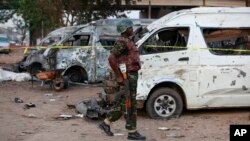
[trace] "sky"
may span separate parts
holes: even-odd
[[[139,19],[139,12],[141,11],[137,10],[133,10],[131,11],[125,11],[125,13],[129,18],[134,19]]]

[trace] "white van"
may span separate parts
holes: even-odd
[[[146,106],[146,110],[150,117],[160,117],[167,118],[180,116],[184,108],[189,109],[211,108],[222,107],[250,107],[250,8],[241,7],[237,8],[216,7],[202,7],[179,11],[171,13],[154,22],[148,26],[149,32],[140,40],[137,43],[140,53],[140,57],[142,64],[142,68],[139,73],[137,92],[137,100],[141,102],[138,106]]]

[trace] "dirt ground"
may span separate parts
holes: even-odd
[[[48,86],[41,87],[39,82],[34,82],[33,87],[31,82],[15,82],[9,81],[5,82],[0,82],[0,133],[1,141],[81,141],[118,141],[127,140],[127,133],[124,127],[126,122],[123,118],[120,120],[112,124],[112,129],[115,134],[115,137],[109,137],[99,130],[98,125],[102,120],[92,120],[84,118],[64,119],[55,119],[61,114],[70,114],[75,115],[76,113],[74,109],[70,109],[66,104],[75,104],[76,102],[89,97],[97,97],[97,93],[101,91],[101,85],[79,85],[69,86],[69,88],[60,92],[56,92]],[[148,141],[229,141],[229,126],[232,124],[250,124],[250,111],[248,107],[243,109],[219,109],[207,110],[185,111],[180,118],[167,120],[159,119],[150,119],[143,109],[138,112],[138,129],[142,134],[146,136]],[[1,67],[14,63],[22,58],[22,50],[15,50],[8,55],[0,54],[0,67]],[[27,109],[23,108],[25,104],[30,102],[34,103],[36,107]],[[14,103],[15,96],[23,99],[23,103]],[[170,129],[168,130],[159,130],[159,127],[165,127]]]

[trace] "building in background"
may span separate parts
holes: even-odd
[[[131,5],[129,5],[129,6],[125,4],[125,0],[123,0],[123,4],[125,9],[138,10],[140,10],[140,18],[152,18],[157,19],[169,13],[177,10],[193,8],[194,7],[201,7],[205,6],[220,7],[246,7],[250,6],[250,0],[132,0]]]

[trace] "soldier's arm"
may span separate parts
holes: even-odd
[[[122,41],[117,41],[114,45],[114,46],[112,50],[112,52],[115,56],[126,55],[128,54],[128,49],[126,43]]]

